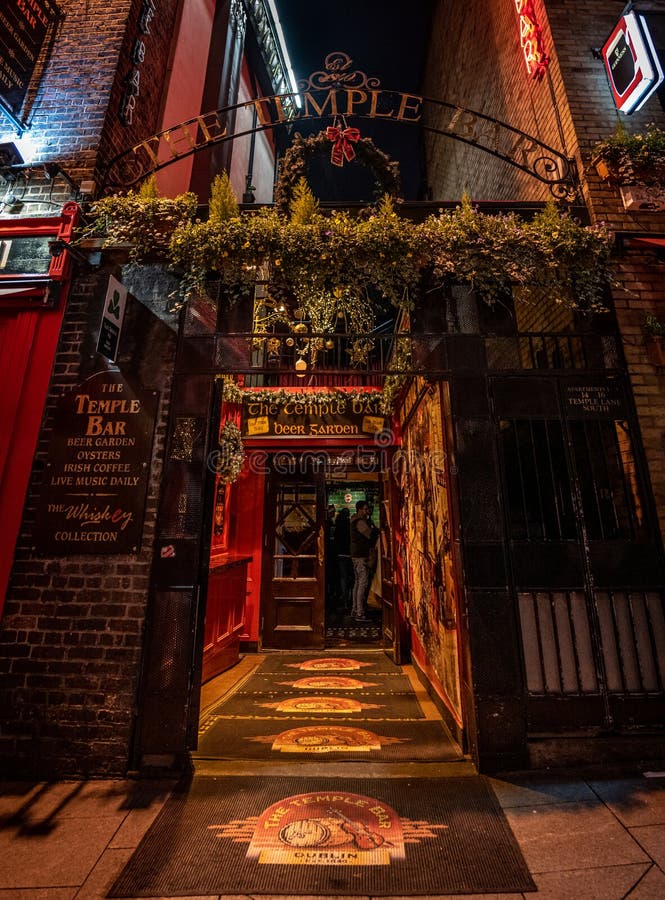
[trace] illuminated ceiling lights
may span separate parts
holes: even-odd
[[[530,76],[537,80],[541,79],[549,63],[549,57],[545,51],[545,47],[540,26],[538,22],[534,7],[534,0],[515,0],[516,9],[519,19],[520,41],[526,64],[527,70]]]
[[[291,89],[295,95],[294,100],[300,109],[301,101],[298,92],[298,88],[297,81],[294,74],[293,69],[281,24],[274,0],[266,0],[273,22],[275,31],[279,44],[284,64],[290,84]]]
[[[601,52],[615,104],[620,111],[627,115],[640,109],[663,81],[663,71],[652,41],[645,18],[633,12],[629,12],[623,15],[602,48]]]

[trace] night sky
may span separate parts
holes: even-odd
[[[345,51],[353,60],[355,66],[370,76],[379,77],[383,89],[420,94],[433,1],[429,0],[355,0],[339,0],[330,3],[310,0],[276,0],[296,79],[305,79],[313,72],[323,68],[325,58],[331,51]],[[363,136],[371,137],[378,147],[400,162],[404,196],[408,199],[417,199],[421,180],[420,169],[419,134],[418,127],[359,119],[348,123],[359,128]],[[314,165],[313,184],[316,193],[323,200],[369,199],[373,184],[359,165],[353,173],[348,169],[336,170],[320,161]],[[325,120],[313,123],[313,127],[297,126],[303,134],[319,131],[330,122]]]

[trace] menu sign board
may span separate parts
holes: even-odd
[[[0,5],[0,99],[8,111],[15,116],[19,115],[27,91],[41,50],[48,31],[61,15],[56,3],[51,0],[8,0]]]
[[[33,535],[37,551],[48,555],[119,554],[139,552],[157,405],[157,392],[134,390],[119,373],[101,372],[92,376],[61,398],[56,412],[43,489]]]
[[[277,394],[274,401],[262,394],[262,399],[244,398],[242,424],[242,434],[249,438],[349,438],[374,437],[388,431],[390,423],[381,409],[383,397],[379,392],[345,397],[342,392],[331,395],[312,392],[288,398],[285,403]]]

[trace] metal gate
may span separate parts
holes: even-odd
[[[502,474],[506,533],[508,538],[511,575],[518,602],[529,730],[536,733],[588,727],[611,729],[661,722],[665,708],[665,622],[662,555],[643,470],[637,433],[621,376],[601,378],[534,379],[531,385],[509,379],[494,380],[492,390]]]

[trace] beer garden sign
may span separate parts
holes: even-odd
[[[411,126],[417,125],[426,131],[461,141],[498,157],[548,185],[554,196],[572,200],[576,193],[577,179],[573,161],[555,149],[505,123],[475,111],[443,101],[414,94],[383,89],[379,80],[353,68],[352,59],[344,52],[333,52],[326,57],[324,69],[311,74],[307,80],[299,83],[299,91],[258,98],[199,115],[144,140],[118,155],[109,163],[104,184],[109,189],[134,186],[154,172],[210,146],[260,131],[298,122],[330,118],[345,147],[345,133],[352,141],[358,129],[347,128],[346,118],[379,120]],[[231,134],[227,123],[231,111],[252,108],[256,113],[256,128]]]

